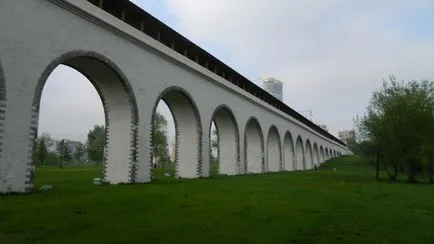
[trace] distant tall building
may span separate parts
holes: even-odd
[[[324,124],[317,124],[320,128],[328,132],[328,129],[326,125]]]
[[[283,84],[281,81],[271,77],[267,77],[262,79],[262,88],[275,97],[281,101],[283,101],[282,91],[283,85]]]

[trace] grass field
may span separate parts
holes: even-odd
[[[36,185],[49,184],[54,187],[49,191],[17,196],[0,196],[0,243],[81,243],[266,243],[434,243],[434,186],[426,184],[414,185],[398,183],[392,184],[374,181],[374,172],[358,157],[352,156],[332,160],[326,163],[322,169],[316,171],[267,174],[178,181],[165,179],[160,169],[156,183],[138,185],[100,186],[92,185],[92,178],[100,176],[100,168],[38,169],[36,175]],[[329,171],[327,167],[337,167],[336,173]]]

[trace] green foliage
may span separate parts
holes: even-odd
[[[35,163],[36,166],[41,166],[46,165],[48,164],[47,160],[49,152],[48,149],[49,148],[54,145],[55,142],[48,133],[43,133],[41,136],[36,139],[36,143],[35,148],[33,155],[33,159]]]
[[[217,127],[214,127],[211,132],[212,136],[211,137],[211,149],[213,153],[210,154],[211,158],[211,164],[212,162],[211,169],[216,164],[218,164],[218,157],[217,159],[214,155],[214,152],[216,152],[218,156],[219,151],[218,150],[219,140],[218,136],[218,132],[216,128]]]
[[[65,161],[67,162],[71,160],[72,159],[71,156],[70,150],[68,147],[65,139],[62,139],[57,145],[57,152],[59,156],[60,160],[60,168],[63,168],[63,165]]]
[[[373,180],[370,169],[359,157],[342,157],[326,162],[318,171],[284,172],[261,175],[246,175],[196,180],[185,180],[137,185],[121,185],[99,186],[92,185],[92,178],[100,176],[103,167],[77,167],[64,169],[46,168],[36,170],[36,187],[47,184],[54,186],[51,190],[28,195],[0,197],[0,243],[74,243],[205,243],[209,244],[234,243],[352,243],[356,244],[383,243],[432,243],[434,236],[432,229],[433,220],[434,190],[422,184],[386,184]],[[329,171],[329,167],[337,168],[336,172]]]
[[[44,166],[48,166],[59,165],[61,161],[61,159],[57,153],[53,151],[49,151],[47,155],[46,161],[44,165]]]
[[[399,171],[409,170],[408,181],[415,181],[415,176],[420,170],[420,165],[427,151],[433,150],[432,144],[434,139],[434,97],[434,83],[430,81],[422,81],[398,82],[394,76],[390,76],[388,81],[383,81],[383,85],[382,89],[374,92],[367,110],[367,114],[362,118],[359,124],[359,130],[363,138],[369,142],[365,143],[365,153],[371,156],[372,152],[380,153],[382,162],[387,169],[392,168],[389,174],[390,180],[396,180]]]
[[[44,165],[46,161],[48,154],[47,148],[45,143],[45,139],[43,138],[40,139],[37,148],[37,155],[38,165]]]
[[[211,146],[213,148],[218,148],[218,135],[217,130],[218,129],[214,128],[211,133],[212,133]]]
[[[85,155],[85,150],[86,150],[84,145],[80,144],[76,146],[74,154],[74,158],[78,163],[79,161],[79,163],[83,161],[84,153]]]
[[[36,141],[35,151],[33,156],[34,160],[36,166],[41,167],[46,167],[55,165],[59,165],[62,167],[67,163],[83,162],[86,150],[84,145],[80,144],[75,148],[73,156],[70,151],[70,148],[67,147],[68,141],[66,139],[59,141],[54,140],[48,133],[43,133]],[[56,146],[53,148],[54,144]],[[76,162],[71,162],[74,160]]]
[[[102,125],[95,125],[93,129],[89,131],[89,132],[87,136],[87,151],[89,160],[93,161],[94,162],[102,163],[104,158],[104,152],[106,140],[105,136],[105,127]]]
[[[47,149],[53,147],[51,146],[55,145],[56,141],[52,138],[51,137],[49,133],[42,133],[40,137],[36,140],[39,142],[42,140],[44,140],[45,145]]]
[[[156,161],[160,163],[162,163],[167,166],[171,165],[169,154],[167,138],[167,121],[165,117],[161,114],[157,112],[156,111],[154,117],[153,121],[152,140],[152,154]]]

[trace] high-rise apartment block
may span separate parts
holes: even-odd
[[[328,129],[326,125],[324,124],[317,124],[320,128],[328,132]]]
[[[271,77],[267,77],[262,79],[262,88],[275,97],[281,101],[283,101],[282,89],[283,87],[283,82],[281,82],[281,81]]]

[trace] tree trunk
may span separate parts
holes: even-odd
[[[396,163],[394,163],[393,168],[392,166],[393,171],[391,174],[389,170],[387,170],[387,171],[389,178],[390,181],[395,181],[397,180],[398,168]]]
[[[433,183],[433,177],[432,173],[433,169],[432,164],[432,153],[430,150],[429,155],[428,163],[429,171],[429,179],[430,183]]]
[[[408,182],[411,183],[416,183],[416,174],[420,171],[421,167],[421,163],[418,159],[414,158],[410,158],[408,162],[409,164],[409,169]]]
[[[394,174],[391,180],[396,181],[397,180],[398,172],[398,165],[399,164],[395,163],[394,168]]]
[[[376,179],[378,180],[380,179],[379,175],[380,163],[380,154],[378,150],[377,154],[376,163]]]
[[[415,175],[412,169],[409,170],[408,181],[410,183],[415,183],[416,181]]]
[[[390,181],[396,181],[397,173],[397,166],[396,161],[394,164],[393,162],[392,168],[392,172],[390,171],[388,166],[387,162],[387,160],[384,164],[385,169]]]

